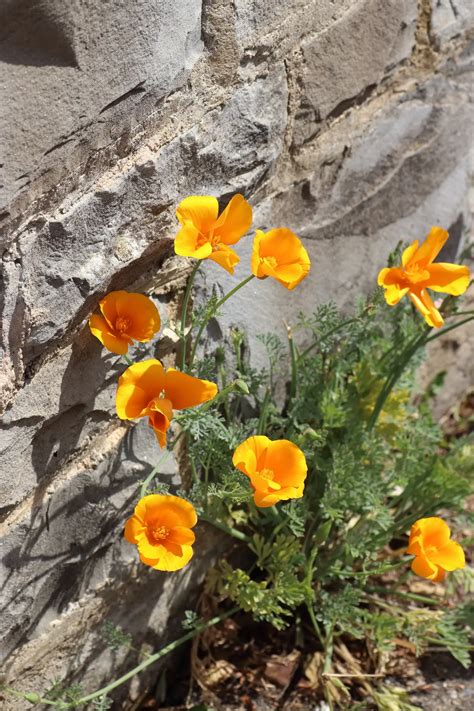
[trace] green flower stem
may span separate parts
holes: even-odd
[[[380,393],[368,424],[369,431],[373,428],[377,420],[390,393],[409,362],[418,349],[424,346],[428,343],[441,337],[446,333],[474,320],[474,316],[456,322],[430,336],[427,335],[432,329],[425,330],[421,335],[414,339],[403,352],[401,357],[398,360],[392,372],[388,377]]]
[[[319,341],[316,341],[304,350],[298,357],[298,361],[304,360],[309,353],[316,347],[320,344],[320,341],[325,339],[342,329],[349,325],[358,321],[360,317],[356,317],[347,320],[338,325],[322,335]]]
[[[373,429],[387,399],[396,383],[418,348],[424,345],[426,341],[426,330],[421,335],[414,339],[402,353],[400,358],[397,361],[394,368],[387,378],[379,394],[368,424],[368,431]]]
[[[426,339],[427,343],[437,339],[441,337],[448,332],[457,328],[473,320],[474,320],[474,316],[469,317],[471,318],[467,318],[461,321],[451,325],[445,328],[440,330],[431,336]],[[452,315],[457,315],[456,313]]]
[[[24,693],[8,687],[3,687],[4,690],[14,696],[25,699],[34,704],[44,704],[63,709],[73,708],[84,705],[93,700],[106,695],[113,690],[126,682],[159,660],[199,634],[206,629],[217,624],[238,612],[239,608],[235,607],[227,612],[212,618],[176,640],[164,647],[159,651],[150,655],[143,661],[128,672],[106,686],[73,702],[56,701],[52,701],[45,699],[34,693]]]
[[[181,362],[181,371],[184,372],[186,365],[186,336],[185,332],[188,312],[188,307],[193,284],[198,270],[202,263],[198,260],[190,275],[188,280],[184,297],[181,318],[180,338],[182,343]]]
[[[34,705],[40,704],[53,706],[61,708],[67,708],[66,702],[59,702],[46,699],[42,697],[34,692],[21,692],[17,690],[7,686],[0,686],[0,690],[5,692],[13,696],[26,700],[30,703]]]
[[[291,403],[296,396],[297,392],[297,368],[298,358],[297,351],[296,347],[294,343],[291,327],[287,325],[287,334],[290,353],[291,365],[291,375],[290,390],[288,406],[289,407]]]
[[[312,604],[308,602],[306,606],[311,621],[315,632],[317,637],[321,644],[324,650],[325,644],[324,638],[319,625],[316,618]]]
[[[210,517],[205,514],[199,514],[199,520],[204,521],[221,530],[240,541],[249,544],[251,541],[250,537],[245,534],[237,529],[233,529],[222,523]]]
[[[134,361],[126,354],[125,353],[122,357],[123,359],[129,366],[134,364]]]
[[[194,342],[189,363],[189,369],[191,369],[193,364],[198,346],[203,333],[210,319],[218,312],[219,308],[239,290],[255,277],[253,274],[251,274],[234,287],[217,302],[210,315],[203,319],[201,323]]]
[[[169,448],[164,452],[158,461],[156,465],[147,477],[143,482],[140,489],[140,498],[144,497],[147,493],[148,487],[153,479],[159,471],[159,470],[168,458],[174,448],[179,440],[184,434],[184,430],[182,430],[175,438],[170,444]]]
[[[262,435],[266,430],[267,413],[271,395],[271,391],[270,388],[267,388],[260,410],[260,412],[257,430],[257,435]]]
[[[166,450],[160,458],[155,466],[147,477],[143,482],[140,489],[140,499],[147,495],[148,491],[148,487],[155,476],[159,471],[159,470],[168,458],[170,454],[170,450]]]
[[[474,315],[474,310],[469,310],[465,311],[457,311],[450,314],[449,315],[450,318],[460,316]]]
[[[379,594],[394,595],[399,597],[417,602],[424,604],[438,606],[440,601],[429,597],[397,590],[393,588],[388,587],[376,586],[367,586],[366,589],[367,591]]]
[[[78,701],[68,705],[67,708],[83,705],[101,696],[107,695],[111,691],[135,676],[145,669],[193,638],[206,629],[217,624],[235,614],[240,609],[237,606],[229,611],[213,618],[169,644],[156,653],[152,655],[120,678],[95,692],[81,698]]]

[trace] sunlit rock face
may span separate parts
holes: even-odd
[[[284,323],[330,299],[350,311],[356,296],[373,288],[378,270],[399,240],[422,238],[433,224],[443,225],[452,233],[446,261],[454,259],[469,230],[470,61],[469,36],[473,22],[472,3],[465,0],[220,0],[104,1],[6,0],[0,9],[1,145],[0,408],[0,503],[3,562],[0,636],[10,678],[24,689],[46,690],[57,677],[79,680],[86,691],[133,665],[135,652],[125,651],[113,657],[100,633],[106,619],[132,633],[135,647],[161,645],[178,634],[181,612],[188,607],[223,539],[198,528],[195,559],[183,572],[166,577],[137,563],[135,550],[122,540],[123,525],[134,506],[137,488],[160,456],[154,436],[144,422],[132,428],[117,419],[114,412],[116,381],[124,366],[92,337],[85,322],[104,294],[116,288],[150,293],[160,310],[163,323],[176,317],[190,265],[173,254],[176,203],[189,194],[213,194],[224,204],[234,192],[242,192],[254,207],[254,225],[262,229],[286,225],[302,238],[314,265],[308,277],[290,296],[276,281],[251,282],[207,332],[207,347],[233,324],[244,329],[255,361],[264,359],[255,336],[270,331],[284,335]],[[236,246],[242,259],[233,278],[213,263],[206,264],[195,294],[201,300],[213,285],[226,290],[249,272],[251,234]],[[457,351],[451,389],[454,396],[473,382],[467,340]],[[167,338],[139,350],[142,355],[171,358],[173,342]],[[179,486],[179,465],[172,461],[161,473],[161,480]],[[136,697],[148,682],[144,674],[129,691]]]

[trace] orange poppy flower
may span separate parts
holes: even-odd
[[[210,400],[217,394],[217,387],[214,383],[196,378],[171,368],[166,371],[158,360],[150,359],[135,364],[126,369],[119,380],[116,396],[116,409],[119,419],[133,419],[148,416],[150,425],[153,429],[162,448],[166,445],[166,435],[173,415],[173,411],[193,407]]]
[[[93,314],[89,321],[89,326],[92,333],[111,352],[122,355],[127,353],[129,346],[133,341],[148,342],[160,329],[160,316],[157,308],[151,299],[142,294],[123,291],[114,291],[105,296],[99,303],[101,314]]]
[[[292,290],[306,277],[310,269],[310,260],[307,252],[300,240],[292,231],[286,228],[276,228],[266,233],[257,229],[253,245],[253,251],[251,259],[251,271],[257,277],[262,279],[270,276],[274,278],[287,289]]]
[[[233,465],[249,477],[252,486],[254,490],[254,503],[260,507],[270,507],[279,501],[302,497],[307,473],[307,466],[304,454],[296,445],[287,440],[279,440],[271,441],[267,436],[252,436],[239,445],[236,449],[233,456]]]
[[[128,520],[125,527],[125,537],[128,542],[137,545],[140,558],[142,562],[158,570],[167,571],[175,571],[181,569],[189,562],[193,555],[192,545],[195,540],[195,536],[191,529],[197,524],[197,518],[195,510],[191,503],[177,496],[153,494],[145,496],[140,500],[135,508],[134,513]]]
[[[218,214],[219,207],[217,199],[212,196],[192,196],[185,199],[179,204],[176,213],[182,227],[175,239],[175,251],[177,255],[203,259],[211,259],[219,264],[230,273],[234,274],[234,267],[240,260],[239,256],[228,246],[235,244],[249,230],[252,220],[252,209],[242,195],[236,194],[230,201],[219,217]]]
[[[445,521],[438,517],[430,517],[417,520],[411,528],[407,553],[415,556],[411,566],[412,571],[418,575],[436,582],[441,581],[445,578],[446,571],[451,571],[465,567],[465,558],[463,550],[460,544],[450,540],[450,530]]]
[[[429,326],[437,328],[443,326],[444,320],[432,300],[427,289],[455,296],[462,295],[469,285],[470,276],[468,267],[447,263],[433,263],[449,236],[448,232],[440,227],[434,226],[430,231],[422,245],[416,240],[403,251],[401,267],[389,268],[382,269],[378,276],[378,284],[384,288],[386,302],[390,305],[396,305],[407,292],[412,302],[425,319]]]

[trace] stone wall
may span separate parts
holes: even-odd
[[[122,527],[136,496],[136,482],[148,474],[159,452],[147,426],[127,427],[114,416],[115,383],[122,366],[91,337],[85,321],[105,292],[119,288],[148,292],[156,299],[164,320],[174,317],[190,264],[173,256],[174,206],[187,194],[212,193],[224,202],[238,190],[252,202],[257,227],[287,225],[303,238],[314,263],[310,276],[291,296],[270,280],[243,289],[221,322],[223,332],[233,322],[247,329],[257,357],[254,333],[282,329],[282,323],[332,297],[349,310],[356,295],[369,288],[388,251],[401,239],[421,237],[433,223],[450,228],[449,256],[453,256],[469,231],[469,146],[472,135],[470,48],[474,9],[467,0],[256,0],[41,0],[4,0],[0,13],[0,71],[6,87],[0,110],[2,151],[0,395],[0,509],[4,560],[0,631],[10,680],[23,688],[46,689],[55,676],[79,680],[86,690],[108,678],[111,667],[122,672],[134,662],[135,652],[114,655],[105,649],[99,629],[107,618],[131,631],[136,647],[161,644],[178,633],[177,621],[218,547],[209,530],[202,529],[195,561],[181,573],[165,576],[136,564],[136,552],[122,540]],[[226,289],[247,272],[251,238],[240,244],[241,262],[233,280],[214,264],[206,264],[201,290],[216,282]],[[180,481],[175,464],[163,469],[163,480]],[[164,339],[153,353],[167,354],[170,344]],[[136,696],[147,678],[132,687]]]

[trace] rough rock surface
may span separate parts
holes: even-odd
[[[466,0],[165,0],[62,2],[56,0],[6,0],[0,11],[0,76],[6,89],[0,112],[1,157],[0,392],[0,502],[3,567],[0,630],[9,677],[25,689],[46,690],[55,676],[78,680],[88,690],[133,665],[137,653],[130,650],[115,656],[105,648],[100,629],[109,618],[132,634],[134,647],[158,646],[177,635],[179,626],[167,624],[182,614],[218,547],[208,530],[191,566],[167,578],[136,564],[135,552],[121,539],[122,526],[136,499],[136,483],[150,471],[159,453],[147,425],[128,428],[114,418],[115,381],[123,366],[91,337],[85,322],[102,295],[115,288],[145,291],[156,299],[164,320],[174,317],[190,265],[172,255],[175,203],[190,193],[213,193],[223,202],[239,190],[252,202],[257,227],[288,225],[304,239],[314,264],[309,278],[291,295],[272,281],[253,283],[240,292],[220,323],[222,331],[236,323],[246,330],[255,356],[260,356],[255,334],[271,330],[283,333],[283,323],[331,298],[349,310],[356,295],[371,288],[378,269],[399,239],[421,237],[434,222],[449,227],[451,258],[468,237],[470,224],[468,147],[472,134],[470,51],[473,26],[472,3]],[[206,264],[200,286],[227,289],[247,273],[251,242],[249,237],[238,246],[242,259],[233,280],[214,264]],[[468,365],[451,387],[454,392],[473,383]],[[163,480],[180,481],[175,462],[162,471]],[[464,336],[457,358],[468,351],[473,333]],[[160,343],[151,351],[165,356],[170,344]],[[136,697],[147,680],[143,677],[131,690]]]

